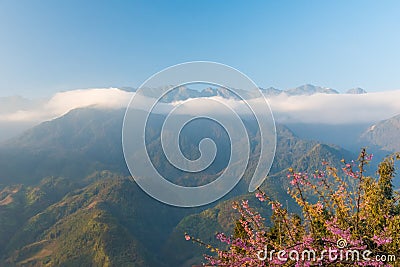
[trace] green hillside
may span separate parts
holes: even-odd
[[[197,214],[194,214],[184,218],[175,228],[164,248],[165,253],[169,254],[178,249],[180,252],[178,256],[173,259],[174,266],[191,266],[191,264],[200,264],[203,259],[202,255],[207,251],[202,247],[185,241],[183,237],[185,232],[187,232],[208,244],[218,246],[222,245],[215,238],[216,232],[222,232],[230,234],[238,217],[236,212],[232,208],[233,201],[244,199],[249,200],[250,206],[257,209],[264,218],[270,218],[271,214],[270,208],[256,199],[253,193],[249,193],[222,202],[214,207]],[[339,167],[338,163],[344,158],[349,160],[354,157],[348,152],[337,147],[319,144],[316,144],[307,151],[305,149],[309,144],[303,140],[299,140],[287,132],[286,137],[291,137],[283,143],[284,147],[277,147],[280,149],[289,149],[297,156],[302,153],[297,160],[290,161],[290,158],[282,163],[286,166],[283,170],[268,177],[260,189],[273,199],[279,200],[287,205],[290,212],[300,211],[300,208],[287,193],[289,182],[287,178],[288,168],[291,166],[298,171],[312,173],[316,170],[323,170],[322,161],[329,161],[334,166]],[[280,145],[285,137],[282,135]]]
[[[244,176],[239,185],[220,201],[201,208],[187,209],[173,207],[160,203],[147,195],[130,179],[122,156],[121,135],[122,111],[102,111],[91,109],[81,109],[72,111],[59,119],[42,124],[28,131],[23,135],[0,146],[0,262],[0,266],[175,266],[190,266],[201,262],[201,249],[185,242],[183,235],[186,231],[206,241],[213,242],[215,233],[222,230],[227,232],[235,221],[231,209],[231,200],[241,198],[254,199],[253,195],[247,193],[248,183],[251,179],[259,152],[259,135],[254,121],[247,120],[252,155]],[[321,167],[322,160],[338,162],[343,158],[354,159],[354,155],[337,147],[298,138],[286,126],[278,125],[276,156],[268,178],[261,187],[272,197],[284,201],[289,198],[286,192],[288,182],[286,178],[288,167],[310,172]],[[161,151],[158,127],[164,118],[155,116],[149,125],[149,155],[160,170],[178,184],[190,186],[207,183],[215,178],[226,167],[228,150],[225,131],[216,125],[201,123],[183,133],[181,146],[184,154],[192,158],[198,156],[197,142],[205,137],[211,137],[216,143],[221,153],[205,173],[198,175],[189,175],[172,168]],[[259,206],[256,200],[253,204],[268,218],[270,211]],[[288,200],[289,209],[296,209],[295,204]]]
[[[0,247],[3,265],[20,266],[162,266],[162,262],[154,254],[160,247],[173,227],[187,214],[187,210],[170,207],[153,200],[140,190],[131,179],[118,176],[108,172],[100,172],[87,178],[68,193],[59,191],[59,194],[65,193],[64,197],[55,196],[45,192],[42,184],[32,188],[27,188],[23,186],[13,187],[8,187],[1,192],[3,199],[13,199],[1,202],[4,204],[0,206],[1,222],[0,240],[4,240]]]

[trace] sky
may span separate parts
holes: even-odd
[[[308,83],[330,87],[342,92],[354,87],[361,87],[370,92],[400,89],[400,33],[400,1],[241,1],[102,1],[0,0],[0,96],[19,95],[34,98],[54,95],[58,92],[78,89],[128,86],[137,87],[153,74],[169,66],[187,61],[204,60],[224,63],[240,70],[262,87],[291,88]]]

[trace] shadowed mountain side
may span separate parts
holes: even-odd
[[[396,152],[400,151],[400,114],[389,119],[379,122],[371,127],[361,135],[361,140],[369,143],[381,149],[382,150],[392,152]]]

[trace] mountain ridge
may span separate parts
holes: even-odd
[[[305,84],[293,88],[283,89],[278,89],[274,87],[269,87],[265,88],[261,87],[259,89],[267,96],[275,96],[284,93],[291,96],[302,95],[311,95],[319,93],[326,94],[341,94],[337,90],[327,87],[318,86],[311,84]],[[189,84],[188,86],[183,86],[177,87],[177,89],[171,96],[163,98],[163,101],[168,102],[172,101],[185,100],[189,98],[204,97],[221,96],[223,97],[232,96],[231,94],[221,93],[219,91],[224,91],[224,88],[210,87],[200,90],[192,89]],[[359,87],[346,90],[345,94],[364,94],[368,92]],[[129,92],[136,92],[137,89],[130,87],[118,87],[122,90]],[[151,90],[150,88],[146,88],[144,90]],[[151,96],[151,94],[145,93]]]
[[[400,143],[399,139],[400,133],[400,114],[385,120],[381,121],[369,127],[361,136],[361,140],[366,142],[383,150],[392,152],[396,152],[400,151]]]
[[[72,111],[56,120],[45,123],[0,147],[0,159],[2,184],[0,192],[0,240],[4,240],[0,245],[0,265],[15,266],[23,264],[30,266],[111,265],[126,266],[185,266],[199,263],[183,252],[177,253],[172,246],[176,240],[184,240],[182,230],[196,218],[202,218],[204,213],[211,224],[200,228],[210,239],[221,223],[226,224],[229,217],[228,209],[229,199],[248,197],[246,184],[251,177],[256,162],[250,160],[245,175],[236,188],[218,202],[196,209],[180,209],[163,204],[153,199],[140,189],[129,176],[122,154],[121,133],[124,111],[84,108]],[[299,138],[288,128],[277,124],[277,146],[275,160],[270,172],[271,178],[265,181],[262,188],[279,198],[286,198],[286,172],[289,167],[305,170],[319,167],[317,163],[330,157],[336,160],[343,156],[350,159],[346,150]],[[149,120],[150,133],[150,151],[157,161],[166,161],[160,156],[158,132],[164,117],[156,115]],[[224,147],[222,130],[216,125],[207,125],[203,123],[187,133],[191,140],[203,137],[199,129],[207,129],[206,133],[216,138],[217,145]],[[213,179],[225,162],[222,157],[213,171],[204,176],[185,176],[177,172],[174,181],[187,183],[187,177],[204,183]],[[245,122],[248,129],[254,155],[259,152],[256,123],[248,118]],[[184,141],[183,152],[190,156],[197,156],[197,143]],[[222,211],[217,225],[214,219],[214,207]],[[198,253],[186,243],[187,250]],[[160,171],[169,170],[162,163]],[[153,255],[161,252],[159,259]]]

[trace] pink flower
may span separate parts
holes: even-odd
[[[380,237],[376,235],[374,235],[373,239],[374,241],[378,246],[390,243],[393,240],[390,238]]]
[[[315,177],[313,178],[317,178],[320,179],[325,177],[325,172],[317,170],[313,176]]]
[[[223,233],[218,233],[216,236],[216,238],[220,240],[221,242],[225,243],[230,244],[231,242],[230,238],[228,237]]]
[[[263,202],[267,200],[265,199],[263,194],[258,192],[255,194],[256,196],[259,200],[259,201]]]
[[[185,240],[188,241],[192,238],[187,234],[185,234]]]
[[[370,154],[365,156],[365,160],[370,161],[372,160],[373,156],[373,154]]]

